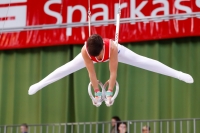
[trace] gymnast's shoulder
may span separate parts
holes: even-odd
[[[88,56],[87,53],[85,45],[84,44],[81,50],[81,53],[83,57],[83,58]]]
[[[115,54],[113,55],[118,54],[118,48],[114,41],[112,40],[111,39],[110,50],[110,55],[112,55]]]

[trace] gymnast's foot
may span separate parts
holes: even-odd
[[[40,87],[39,83],[35,83],[37,84],[33,84],[32,87],[31,85],[28,91],[28,94],[31,95],[33,95],[34,94],[42,88]]]
[[[187,83],[193,83],[194,81],[192,77],[193,76],[191,76],[188,74],[181,72],[179,72],[178,79],[183,81]]]
[[[106,93],[106,95],[105,102],[106,106],[110,107],[109,106],[113,105],[114,101],[113,99],[112,101],[113,92],[108,90]]]
[[[91,102],[93,102],[93,105],[96,105],[94,106],[99,107],[102,103],[102,92],[96,92],[95,95],[95,100]]]

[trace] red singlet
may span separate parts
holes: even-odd
[[[85,45],[86,51],[91,60],[95,62],[104,62],[108,60],[109,60],[110,56],[110,51],[111,39],[107,39],[105,38],[103,39],[104,45],[104,51],[103,58],[100,60],[99,60],[94,56],[90,56],[87,50],[87,45],[85,41]]]

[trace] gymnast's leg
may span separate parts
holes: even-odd
[[[33,85],[29,88],[28,94],[31,95],[35,94],[38,91],[44,87],[64,77],[68,75],[85,67],[85,64],[82,56],[81,53],[79,54],[71,61],[60,67],[55,70],[42,80],[39,82]]]
[[[173,77],[186,82],[187,83],[193,83],[193,79],[190,75],[176,70],[171,68],[156,60],[151,59],[137,54],[133,52],[127,48],[119,44],[118,48],[120,52],[119,51],[118,57],[118,61],[123,63],[138,67],[144,69],[161,74],[168,76]]]

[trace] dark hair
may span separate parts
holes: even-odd
[[[119,117],[117,116],[113,116],[112,119],[115,119],[117,121],[121,121]]]
[[[120,120],[121,121],[119,117],[117,116],[113,116],[112,119],[114,119],[116,122],[117,128],[116,126],[117,130],[118,132],[118,128],[120,124]],[[111,127],[114,128],[116,127]]]
[[[21,126],[23,126],[27,128],[28,128],[28,125],[25,123],[21,124]]]
[[[90,36],[87,41],[87,48],[89,55],[94,56],[98,56],[102,50],[103,48],[103,40],[101,36],[97,34],[94,34]]]
[[[145,128],[149,130],[150,131],[151,130],[150,126],[143,126],[143,128]]]

